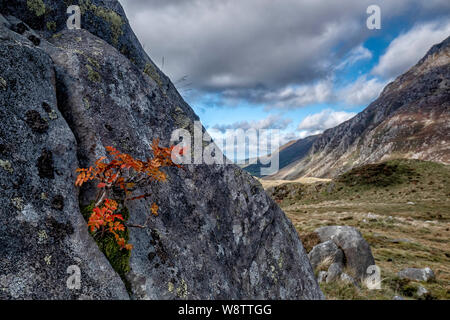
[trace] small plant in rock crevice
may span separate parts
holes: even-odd
[[[159,207],[156,203],[152,203],[150,207],[150,213],[146,221],[143,225],[135,225],[125,222],[128,217],[124,217],[120,210],[118,201],[124,206],[125,201],[144,199],[152,195],[148,193],[144,194],[135,195],[136,191],[148,185],[153,181],[164,182],[167,178],[166,174],[160,168],[173,166],[181,168],[181,166],[173,162],[171,156],[175,146],[164,148],[159,146],[159,140],[154,140],[152,146],[153,157],[143,161],[134,158],[128,154],[122,153],[113,147],[109,146],[105,148],[113,160],[108,161],[108,157],[102,157],[95,161],[95,165],[88,168],[79,168],[75,171],[79,173],[74,184],[80,188],[84,183],[93,180],[98,180],[97,186],[98,190],[95,201],[89,210],[87,220],[89,229],[94,238],[101,239],[112,234],[118,246],[122,249],[131,250],[133,246],[127,243],[126,227],[145,228],[152,216],[157,216]],[[110,199],[113,194],[113,189],[119,187],[125,194],[125,199]]]

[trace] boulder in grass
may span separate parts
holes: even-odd
[[[330,263],[343,263],[344,259],[344,254],[340,248],[332,241],[326,241],[319,244],[313,247],[313,248],[308,255],[312,266],[315,269],[321,264],[327,261]]]
[[[429,292],[425,287],[421,286],[420,285],[417,289],[416,295],[420,298],[423,297],[427,296],[429,293]]]
[[[335,262],[336,263],[332,263],[328,269],[327,274],[326,282],[329,283],[334,281],[338,279],[343,272],[343,265],[344,264]]]
[[[363,280],[367,275],[367,268],[372,265],[376,265],[369,245],[356,228],[348,226],[326,226],[316,229],[315,231],[323,242],[331,240],[343,251],[347,269],[353,273],[356,278]]]
[[[433,271],[429,268],[427,267],[422,269],[418,268],[408,268],[401,270],[398,274],[399,277],[403,279],[407,279],[417,281],[422,281],[427,282],[431,281],[435,279],[435,275]]]

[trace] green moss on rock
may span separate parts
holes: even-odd
[[[90,103],[88,98],[86,97],[83,98],[83,103],[86,110],[88,110],[90,107]]]
[[[11,164],[8,160],[1,160],[0,158],[0,167],[7,171],[8,172],[12,174],[14,171]]]
[[[12,198],[11,201],[13,205],[17,210],[22,211],[24,208],[24,202],[22,198],[18,197],[14,198]]]
[[[93,66],[98,69],[100,69],[100,63],[96,60],[90,57],[87,58],[89,63]]]
[[[52,21],[50,21],[46,23],[47,29],[51,31],[56,31],[56,26],[57,28],[56,22]]]
[[[144,68],[144,70],[143,72],[153,79],[158,85],[160,87],[162,87],[162,81],[159,75],[154,67],[149,63],[147,63]]]
[[[125,285],[129,293],[132,287],[126,277],[127,274],[130,270],[130,266],[129,262],[131,254],[130,250],[121,249],[117,243],[113,235],[109,233],[105,233],[103,237],[95,236],[91,233],[99,248],[104,254],[110,263],[114,270],[118,273]],[[94,207],[94,202],[92,201],[89,205],[81,208],[81,212],[85,220],[88,221]],[[129,218],[129,210],[124,206],[119,212],[123,216],[125,223]],[[123,237],[127,242],[129,239],[129,232],[128,228],[125,228],[125,231],[117,232],[119,236]]]
[[[37,17],[41,16],[45,14],[46,8],[44,2],[41,0],[27,0],[27,6],[29,10],[33,12]]]
[[[88,78],[91,82],[95,82],[97,83],[101,81],[101,77],[99,73],[95,71],[91,65],[87,64],[86,67],[88,70]]]
[[[59,39],[62,35],[62,33],[57,33],[53,35],[52,38],[55,39]]]
[[[81,13],[83,14],[87,11],[91,12],[96,16],[102,19],[110,25],[111,35],[111,40],[114,46],[118,44],[120,36],[123,34],[122,27],[124,24],[122,17],[114,11],[110,9],[105,8],[92,4],[90,0],[80,0],[80,4],[79,2]]]
[[[6,90],[7,88],[7,84],[6,80],[1,77],[0,78],[0,89]]]

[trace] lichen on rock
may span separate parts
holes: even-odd
[[[0,167],[7,171],[8,172],[12,174],[14,171],[11,164],[8,160],[1,160],[0,158]]]
[[[46,24],[47,29],[51,31],[56,31],[56,28],[57,26],[55,21],[48,21]]]
[[[147,63],[144,68],[144,71],[142,71],[155,81],[158,85],[160,88],[163,85],[160,77],[153,65],[149,63]]]
[[[112,41],[113,45],[117,45],[119,41],[120,36],[123,34],[122,27],[124,23],[123,19],[117,13],[112,10],[93,4],[90,0],[80,0],[80,7],[82,14],[86,11],[91,11],[92,13],[105,21],[110,24],[111,33]]]
[[[35,15],[39,17],[45,14],[46,10],[46,8],[44,2],[41,0],[27,0],[27,5],[29,10],[33,12]]]
[[[93,67],[91,65],[87,64],[86,67],[88,71],[88,79],[92,82],[93,82],[97,83],[101,81],[101,77],[99,73],[93,69]]]
[[[7,89],[7,84],[6,80],[1,77],[0,78],[0,89],[5,90]]]

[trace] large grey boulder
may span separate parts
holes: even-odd
[[[77,147],[75,137],[57,107],[54,67],[50,57],[24,37],[18,35],[0,25],[0,192],[0,299],[125,299],[129,297],[123,283],[90,236],[78,208],[78,194],[73,182],[74,172],[78,165],[76,154]],[[77,290],[70,290],[66,283],[70,275],[66,272],[73,264],[81,269],[81,287]]]
[[[45,0],[18,0],[12,1],[0,0],[0,12],[5,16],[12,16],[20,19],[43,37],[50,38],[53,36],[59,36],[60,32],[67,29],[67,19],[69,15],[67,11],[69,5],[79,5],[81,12],[81,27],[84,29],[97,36],[116,48],[140,69],[144,70],[146,65],[150,65],[153,69],[155,66],[145,52],[131,28],[123,9],[118,1],[114,0],[73,0],[67,1]],[[158,70],[157,71],[166,86],[170,83],[169,79]]]
[[[62,31],[58,36],[45,39],[42,30],[34,36],[43,36],[37,46],[27,39],[29,30],[22,35],[6,30],[0,39],[6,58],[12,45],[20,52],[0,65],[0,76],[6,81],[6,89],[0,88],[2,111],[2,144],[8,147],[2,157],[2,174],[11,180],[2,180],[3,188],[10,192],[2,194],[10,205],[1,211],[2,229],[0,241],[11,244],[2,247],[0,276],[7,277],[5,298],[15,298],[16,287],[29,282],[28,292],[38,298],[126,298],[124,286],[88,235],[78,204],[86,205],[96,196],[88,185],[79,192],[73,187],[76,166],[86,167],[105,154],[105,146],[111,145],[138,158],[144,159],[150,155],[149,144],[158,137],[161,145],[168,146],[173,129],[184,128],[191,133],[198,118],[166,78],[150,64],[144,69],[117,50],[117,45],[102,28],[106,25],[99,16],[99,29],[92,29],[100,38],[86,30]],[[167,169],[168,183],[150,185],[146,191],[153,195],[147,200],[127,204],[130,214],[130,223],[142,224],[148,216],[148,202],[156,201],[160,208],[160,216],[150,220],[147,229],[130,229],[130,242],[134,245],[129,264],[130,271],[125,275],[129,295],[136,299],[319,299],[323,298],[307,256],[294,227],[281,210],[266,194],[259,182],[234,165],[185,165],[183,170],[175,168]],[[26,269],[11,276],[4,270],[16,270],[36,263],[44,252],[34,239],[35,247],[31,246],[33,230],[21,232],[14,222],[22,216],[44,220],[45,215],[53,215],[57,221],[70,222],[75,232],[58,232],[64,243],[51,239],[53,253],[67,252],[66,256],[58,254],[61,264],[43,262],[42,276],[24,275]],[[72,256],[76,256],[83,275],[87,274],[85,294],[65,295],[65,284],[60,278]],[[117,1],[92,1],[87,2],[108,9],[121,7]],[[17,9],[22,2],[18,0],[17,7],[0,4],[30,23],[28,15]],[[13,69],[3,69],[15,59],[21,62],[23,73],[13,74]],[[46,78],[45,86],[24,70],[43,73]],[[44,1],[47,8],[59,8],[62,1]],[[128,25],[119,39],[133,38]],[[48,225],[46,235],[55,233],[53,225]],[[22,102],[23,91],[28,91],[28,99]],[[40,196],[43,191],[49,194],[49,201]],[[54,130],[54,141],[46,135]],[[21,84],[25,77],[30,79],[29,84]],[[29,203],[42,211],[30,210]],[[33,20],[39,28],[41,19]],[[140,56],[146,55],[136,46]],[[59,205],[62,196],[65,206]],[[56,273],[55,281],[48,281]],[[24,108],[16,107],[21,102]]]
[[[333,241],[329,240],[319,244],[313,247],[313,249],[309,252],[308,256],[310,260],[312,266],[315,270],[320,264],[325,263],[329,265],[333,263],[338,263],[343,264],[344,260],[344,256],[343,252]]]
[[[417,281],[422,281],[426,282],[431,281],[435,279],[435,274],[429,267],[421,269],[419,268],[408,268],[404,269],[397,273],[400,278],[407,279]]]
[[[366,274],[368,266],[375,265],[375,262],[369,245],[365,240],[357,229],[349,226],[326,226],[316,229],[315,231],[319,236],[322,242],[328,241],[332,241],[344,252],[346,269],[347,268],[357,279],[362,280],[369,275]]]

